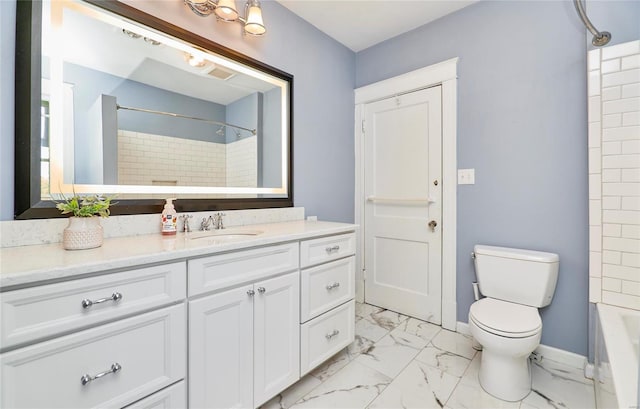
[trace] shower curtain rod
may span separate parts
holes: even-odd
[[[204,122],[225,127],[230,127],[236,129],[243,130],[249,132],[253,135],[256,135],[257,133],[256,129],[251,129],[227,123],[212,120],[189,116],[169,112],[157,111],[148,109],[122,106],[116,103],[117,110],[121,109],[154,114],[163,115],[181,118],[195,120]]]
[[[587,16],[583,8],[581,0],[574,0],[574,4],[577,11],[581,19],[586,27],[591,33],[594,36],[592,40],[592,44],[599,47],[605,45],[609,42],[611,38],[611,34],[606,31],[599,32],[593,25]]]

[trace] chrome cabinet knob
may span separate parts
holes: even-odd
[[[255,295],[255,291],[252,289],[251,289],[247,291],[247,293],[249,296],[253,296]]]
[[[262,294],[263,293],[267,290],[263,287],[258,287],[258,292]]]
[[[437,222],[435,220],[431,220],[428,224],[428,226],[432,229],[430,230],[435,231],[435,229],[437,226]]]

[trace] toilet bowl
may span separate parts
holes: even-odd
[[[474,338],[483,348],[479,372],[479,381],[484,390],[495,397],[507,401],[519,401],[531,392],[531,377],[528,357],[540,343],[542,332],[542,321],[537,309],[550,304],[556,287],[558,272],[559,256],[555,254],[521,249],[476,245],[474,249],[475,267],[480,293],[487,298],[480,299],[472,304],[469,311],[469,329]]]
[[[540,343],[542,328],[542,323],[536,308],[489,298],[485,298],[476,302],[471,306],[469,314],[469,325],[472,336],[483,346],[479,375],[479,381],[484,390],[494,396],[506,401],[519,401],[528,395],[531,389],[531,378],[528,357]]]

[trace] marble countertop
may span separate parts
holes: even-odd
[[[229,228],[226,232],[241,231],[262,231],[257,235],[231,236],[213,236],[195,239],[203,232],[179,233],[175,236],[164,236],[157,234],[113,238],[105,239],[103,246],[95,249],[70,251],[63,250],[61,243],[4,248],[0,249],[0,289],[5,290],[32,285],[40,282],[57,281],[109,270],[117,270],[129,267],[154,263],[167,262],[254,247],[304,239],[319,236],[343,233],[355,231],[356,225],[351,224],[316,221],[295,221],[289,222],[240,226]]]

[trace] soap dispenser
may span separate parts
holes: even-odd
[[[162,230],[161,228],[162,235],[175,235],[177,231],[177,213],[172,202],[176,198],[167,198],[164,207],[162,214]]]

